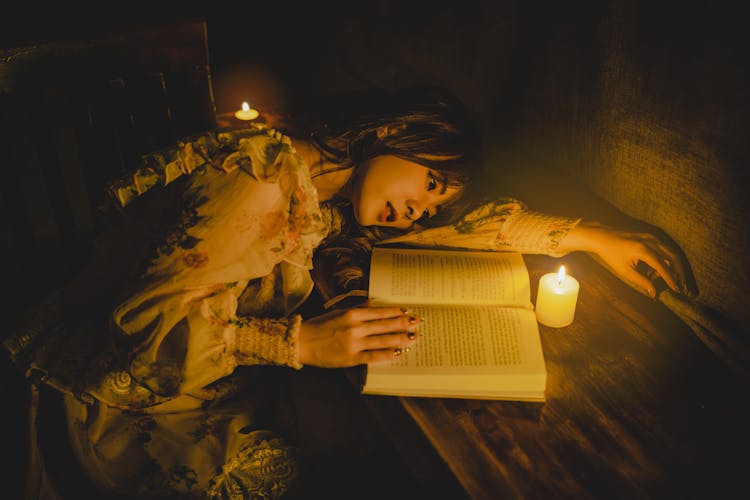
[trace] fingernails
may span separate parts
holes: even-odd
[[[407,338],[411,341],[415,340],[416,338],[416,333],[414,332],[407,332]]]
[[[409,324],[414,325],[419,321],[417,317],[413,316],[410,316],[408,319]]]
[[[393,349],[393,353],[394,357],[397,357],[402,355],[403,353],[410,352],[411,348],[409,347],[398,347]]]
[[[411,312],[410,311],[408,308],[404,307],[400,307],[400,309],[403,314],[407,314]]]

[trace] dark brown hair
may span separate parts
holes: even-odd
[[[437,171],[444,177],[449,187],[460,188],[460,194],[442,208],[441,213],[430,219],[420,220],[420,224],[431,226],[449,223],[465,211],[472,192],[472,179],[479,175],[481,170],[479,134],[468,109],[456,96],[446,89],[435,86],[415,86],[391,91],[379,89],[358,91],[320,98],[300,106],[296,114],[291,117],[294,124],[290,134],[310,141],[327,160],[344,168],[355,167],[376,156],[391,155],[420,164]]]
[[[450,223],[465,213],[471,206],[474,196],[472,180],[481,174],[481,150],[478,131],[468,110],[458,98],[446,89],[434,86],[417,86],[392,91],[377,89],[324,97],[304,104],[289,116],[291,125],[286,131],[289,135],[308,140],[329,161],[343,168],[356,168],[367,160],[382,155],[393,155],[438,171],[450,187],[460,188],[459,194],[434,217],[417,221],[424,226],[436,226]],[[353,292],[361,297],[366,289],[371,247],[378,240],[403,233],[400,229],[356,225],[348,200],[334,199],[324,203],[324,208],[331,211],[339,222],[316,252],[313,277],[325,300],[342,305],[338,300]]]

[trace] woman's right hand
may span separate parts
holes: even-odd
[[[299,361],[305,365],[329,368],[338,368],[354,366],[360,364],[371,364],[389,361],[400,355],[403,349],[413,345],[418,337],[417,328],[420,320],[409,313],[405,308],[395,307],[379,307],[364,305],[347,309],[335,310],[303,321],[300,328],[299,341]]]
[[[568,233],[567,237],[561,241],[558,250],[564,253],[571,251],[585,251],[595,253],[612,272],[629,284],[652,298],[656,298],[656,279],[661,278],[674,292],[694,296],[697,292],[689,266],[678,249],[651,233],[635,232],[608,227],[595,222],[582,222]],[[639,261],[644,263],[651,269],[643,275],[638,268]]]

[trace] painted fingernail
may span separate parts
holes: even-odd
[[[682,286],[684,294],[694,298],[695,297],[697,296],[697,291],[692,287],[691,287],[686,283],[685,282]]]
[[[400,356],[402,354],[403,350],[404,349],[399,348],[395,348],[393,351],[393,355],[396,357]]]
[[[403,314],[406,314],[410,312],[406,307],[401,307],[400,309]]]
[[[419,319],[414,316],[410,316],[408,320],[409,323],[413,325],[416,324],[417,324],[418,320]]]
[[[407,332],[407,337],[408,339],[413,341],[416,337],[416,333],[412,332]]]

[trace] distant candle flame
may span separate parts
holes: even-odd
[[[566,274],[565,266],[563,265],[562,265],[559,270],[557,276],[557,284],[558,286],[562,286],[563,281],[565,280]]]
[[[247,102],[243,102],[241,106],[242,110],[246,112],[250,110],[250,107],[248,103]]]

